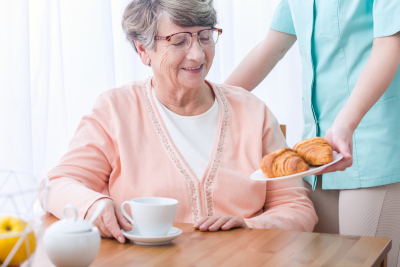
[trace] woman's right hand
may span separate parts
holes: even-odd
[[[85,219],[88,220],[92,217],[100,201],[105,202],[105,206],[102,212],[93,223],[100,231],[101,236],[107,238],[115,238],[121,243],[125,243],[125,238],[122,233],[120,227],[126,231],[132,230],[132,226],[128,220],[123,215],[120,207],[112,200],[107,198],[103,198],[98,200],[90,207],[88,211]]]

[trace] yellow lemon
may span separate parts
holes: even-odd
[[[20,237],[21,236],[7,237],[3,238],[4,235],[13,233],[17,234],[23,231],[27,225],[26,222],[14,217],[9,216],[0,217],[0,262],[4,262],[8,255],[15,245]],[[36,244],[36,239],[33,231],[28,234],[10,262],[9,266],[17,265],[25,261],[33,252],[35,248]],[[30,253],[27,255],[27,246],[26,242],[28,239]]]

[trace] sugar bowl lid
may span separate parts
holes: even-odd
[[[93,224],[90,222],[85,220],[79,219],[77,219],[77,211],[74,206],[70,205],[66,205],[63,209],[63,219],[54,223],[50,226],[48,227],[47,231],[50,231],[55,233],[70,234],[85,232],[89,231],[93,228]],[[68,217],[65,212],[69,209],[73,211],[73,215],[72,217]]]

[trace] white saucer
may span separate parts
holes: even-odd
[[[142,237],[136,227],[132,227],[132,230],[128,232],[123,230],[121,230],[124,236],[137,244],[142,245],[162,245],[169,244],[170,242],[181,234],[182,234],[182,230],[178,228],[172,227],[171,228],[168,233],[167,236],[155,237]]]
[[[291,175],[273,178],[269,178],[264,175],[261,169],[257,170],[249,177],[253,180],[263,181],[274,180],[288,180],[301,178],[306,176],[315,174],[321,171],[327,167],[334,164],[342,159],[344,157],[339,153],[333,151],[333,161],[330,163],[326,164],[322,166],[314,167],[309,167],[311,168],[307,171]]]

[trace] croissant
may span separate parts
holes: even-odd
[[[323,165],[329,163],[333,161],[333,152],[332,147],[329,142],[325,139],[320,137],[305,139],[296,144],[292,149],[299,154],[308,164],[313,165]]]
[[[309,170],[309,167],[303,159],[295,152],[289,148],[283,148],[267,155],[262,158],[260,166],[262,171],[264,175],[270,178],[285,176],[294,174],[302,172]]]

